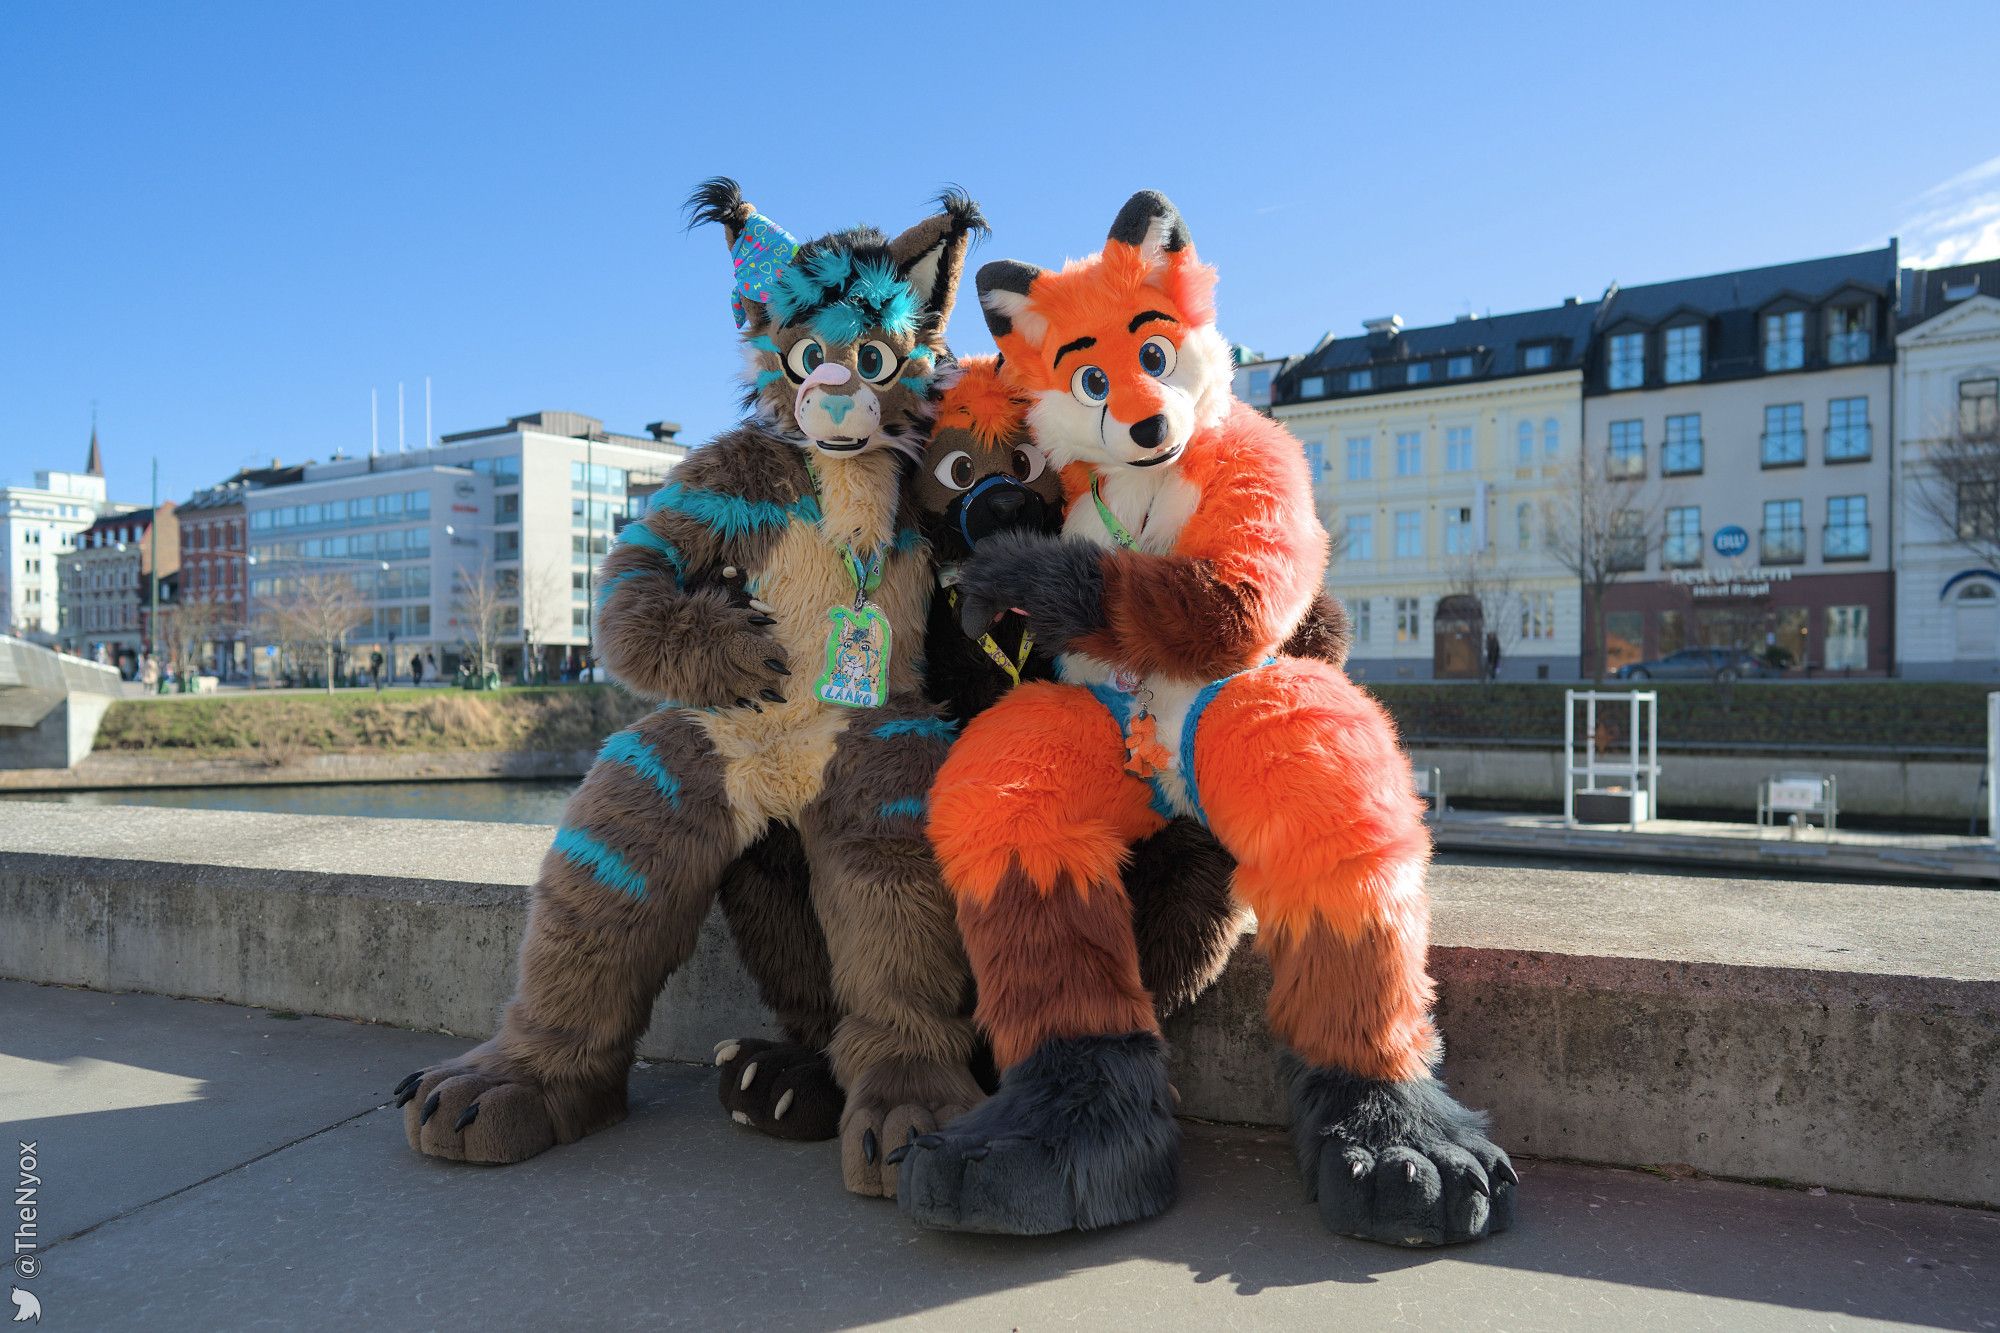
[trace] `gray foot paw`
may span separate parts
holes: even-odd
[[[1340,1070],[1297,1067],[1292,1078],[1293,1131],[1300,1167],[1326,1226],[1337,1234],[1400,1246],[1435,1246],[1466,1242],[1504,1231],[1512,1224],[1517,1176],[1505,1152],[1487,1138],[1485,1117],[1461,1106],[1432,1077],[1401,1083],[1357,1078]]]
[[[825,1052],[794,1044],[749,1038],[724,1041],[716,1047],[716,1063],[719,1069],[718,1092],[722,1104],[736,1122],[778,1138],[801,1141],[825,1140],[836,1136],[845,1100]]]
[[[1003,1077],[999,1091],[977,1110],[935,1132],[893,1147],[889,1160],[901,1169],[897,1196],[900,1209],[920,1225],[933,1229],[1025,1235],[1104,1227],[1157,1215],[1171,1205],[1177,1191],[1179,1135],[1167,1079],[1164,1042],[1151,1033],[1049,1041]]]

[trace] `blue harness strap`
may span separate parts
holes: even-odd
[[[1098,683],[1087,686],[1089,690],[1110,713],[1119,728],[1121,735],[1129,741],[1133,709],[1133,697],[1107,683]],[[1149,802],[1150,808],[1164,819],[1174,819],[1176,812],[1158,775],[1154,774],[1146,778],[1151,794]]]
[[[1202,804],[1195,770],[1196,742],[1202,716],[1225,686],[1239,677],[1272,665],[1277,659],[1273,656],[1254,666],[1208,684],[1196,695],[1183,722],[1180,752],[1180,767],[1185,788],[1193,816],[1206,828],[1209,824]]]

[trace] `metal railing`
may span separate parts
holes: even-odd
[[[1872,454],[1872,427],[1868,424],[1840,427],[1826,427],[1824,434],[1824,456],[1827,461],[1856,461],[1868,459]]]
[[[1663,540],[1662,549],[1662,565],[1671,568],[1687,568],[1702,565],[1704,533],[1697,531],[1693,533],[1667,534]]]
[[[1805,433],[1803,429],[1774,432],[1766,432],[1760,435],[1760,463],[1764,468],[1802,465],[1806,462],[1805,453],[1806,441]]]
[[[1872,550],[1871,525],[1866,522],[1840,524],[1827,524],[1823,530],[1823,560],[1867,560]]]
[[[1803,562],[1806,550],[1806,533],[1804,527],[1796,528],[1760,529],[1760,561],[1765,564],[1794,564]]]

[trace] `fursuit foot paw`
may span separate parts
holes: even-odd
[[[1460,1105],[1434,1077],[1398,1083],[1360,1078],[1339,1070],[1298,1065],[1290,1077],[1294,1143],[1302,1176],[1327,1228],[1337,1234],[1393,1245],[1428,1247],[1472,1241],[1507,1230],[1512,1223],[1518,1177],[1506,1153],[1486,1137],[1487,1118]]]
[[[562,1089],[545,1085],[487,1043],[457,1060],[412,1073],[393,1090],[410,1147],[432,1157],[490,1165],[510,1164],[530,1158],[558,1143],[567,1143],[625,1118],[626,1090],[622,1076],[615,1087]]]
[[[931,1229],[1023,1235],[1105,1227],[1159,1215],[1177,1194],[1180,1134],[1168,1081],[1165,1043],[1151,1033],[1049,1041],[1004,1075],[998,1092],[975,1112],[892,1152],[891,1161],[900,1161],[899,1209],[919,1224]]]
[[[798,1045],[747,1038],[727,1040],[717,1045],[714,1059],[719,1069],[718,1091],[722,1105],[736,1122],[777,1138],[817,1142],[837,1135],[846,1097],[835,1079],[827,1052]]]
[[[849,1098],[840,1124],[842,1177],[847,1189],[857,1194],[894,1199],[897,1194],[899,1175],[890,1153],[897,1146],[929,1134],[978,1105],[985,1095],[967,1068],[925,1062],[896,1061],[863,1072]]]

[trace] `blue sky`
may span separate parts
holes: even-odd
[[[438,431],[464,430],[544,407],[585,411],[624,431],[665,416],[704,439],[733,418],[735,367],[724,245],[716,231],[683,232],[679,203],[702,176],[734,174],[764,212],[800,235],[861,221],[899,230],[949,181],[980,198],[996,232],[973,256],[1050,262],[1091,250],[1130,191],[1158,187],[1179,203],[1204,257],[1219,265],[1224,333],[1274,353],[1394,311],[1413,324],[1546,304],[1631,283],[1876,246],[1900,231],[1908,251],[1949,258],[2000,253],[2000,116],[1990,92],[2000,6],[1980,0],[1888,10],[1864,3],[1540,7],[1149,5],[1122,19],[1097,6],[8,4],[0,26],[0,481],[80,463],[95,399],[115,495],[143,501],[152,456],[172,497],[252,461],[367,450],[370,387],[381,391],[383,440],[394,447],[396,382],[406,383],[411,441],[422,433],[422,377],[432,376]],[[969,301],[951,325],[961,353],[989,347]]]

